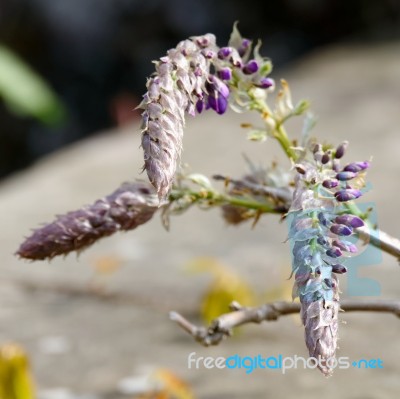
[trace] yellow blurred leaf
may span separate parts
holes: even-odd
[[[7,344],[0,347],[0,399],[34,399],[36,396],[33,380],[29,368],[29,362],[27,356],[22,348],[15,344]]]
[[[190,272],[196,273],[203,272],[208,272],[213,274],[217,276],[219,275],[221,268],[225,268],[214,258],[210,257],[200,257],[192,260],[187,264],[186,269]]]
[[[121,259],[115,256],[103,256],[96,258],[92,261],[92,265],[94,269],[97,274],[103,274],[101,275],[111,274],[117,271],[120,267],[122,262]]]
[[[229,311],[229,306],[234,300],[245,306],[253,306],[256,302],[255,294],[243,277],[234,272],[214,258],[201,257],[192,261],[188,265],[188,269],[193,272],[207,272],[212,274],[214,278],[210,286],[202,298],[201,307],[201,315],[205,323],[209,323],[215,318]]]
[[[152,374],[151,378],[152,384],[157,388],[152,392],[141,396],[137,399],[196,399],[191,389],[185,382],[170,371],[166,369],[158,369]]]

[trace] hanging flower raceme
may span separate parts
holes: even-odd
[[[177,47],[168,51],[166,56],[155,62],[156,72],[147,82],[147,91],[139,108],[143,108],[142,145],[144,152],[144,166],[150,181],[156,189],[160,199],[166,198],[171,189],[182,147],[183,130],[185,123],[185,113],[192,115],[211,109],[221,115],[225,113],[229,104],[236,110],[240,111],[251,108],[255,99],[266,95],[267,90],[274,90],[274,81],[267,77],[272,68],[270,61],[264,59],[258,54],[259,44],[255,47],[252,58],[250,58],[252,49],[251,41],[242,37],[235,26],[227,47],[219,48],[216,44],[215,36],[211,34],[196,37],[180,42]]]
[[[301,304],[301,316],[305,329],[305,338],[310,356],[318,360],[318,366],[325,375],[330,375],[333,369],[338,335],[339,285],[336,275],[346,273],[347,270],[342,261],[343,255],[357,252],[357,247],[346,239],[353,234],[355,229],[364,225],[362,219],[349,213],[342,204],[361,196],[360,187],[363,181],[364,170],[369,166],[369,162],[359,162],[350,164],[341,169],[339,160],[343,155],[347,142],[333,150],[323,151],[321,145],[315,145],[311,160],[305,158],[295,166],[297,171],[296,186],[290,213],[292,217],[289,237],[293,246],[293,271],[295,278],[293,297],[299,297]],[[349,183],[352,179],[355,183],[354,189]]]
[[[98,200],[93,204],[57,217],[54,221],[38,228],[21,244],[16,254],[21,257],[32,260],[38,260],[51,259],[59,255],[66,255],[73,251],[79,252],[88,247],[100,239],[111,235],[119,231],[126,231],[134,229],[150,220],[158,209],[158,203],[153,187],[148,183],[140,182],[125,183],[113,193]]]

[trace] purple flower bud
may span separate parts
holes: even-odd
[[[337,274],[343,274],[347,272],[347,268],[344,266],[340,264],[336,264],[332,265],[332,272],[336,273]]]
[[[354,173],[367,169],[370,165],[371,164],[367,161],[363,161],[361,162],[357,162],[351,163],[345,166],[343,170],[345,171],[354,172]]]
[[[296,171],[300,174],[304,175],[306,172],[306,170],[303,165],[299,164],[296,164],[295,167]]]
[[[207,92],[211,95],[217,95],[214,93],[218,93],[218,96],[221,96],[227,98],[229,95],[229,89],[227,85],[219,79],[216,77],[212,75],[209,76],[209,80],[206,84],[206,86]]]
[[[321,163],[323,164],[327,164],[330,160],[330,155],[326,152],[325,152],[322,157],[321,159]]]
[[[335,234],[341,236],[349,236],[353,233],[353,229],[351,227],[341,224],[334,224],[330,227],[330,231]]]
[[[202,100],[198,100],[196,104],[196,108],[198,113],[201,114],[204,109],[204,101]]]
[[[337,147],[335,154],[335,158],[338,159],[342,158],[344,155],[348,145],[348,143],[349,142],[345,141]]]
[[[330,256],[328,257],[336,258],[342,256],[342,251],[337,247],[333,247],[335,248],[331,248],[326,251],[326,255]]]
[[[220,115],[224,114],[227,108],[228,102],[226,98],[226,97],[219,95],[216,97],[212,95],[209,95],[208,99],[208,103],[210,107],[216,111]]]
[[[244,38],[239,48],[238,47],[238,52],[240,56],[242,56],[244,55],[251,44],[251,41],[249,39],[245,38]]]
[[[329,189],[337,187],[339,183],[337,180],[333,179],[326,179],[328,180],[324,180],[322,184],[323,186],[324,187]]]
[[[257,61],[255,60],[250,60],[243,68],[243,72],[248,75],[252,74],[258,71],[259,67],[259,65]]]
[[[352,253],[357,253],[358,251],[357,246],[348,241],[338,240],[334,240],[332,244],[337,247],[344,251]]]
[[[275,84],[274,80],[270,78],[262,78],[257,85],[257,86],[261,88],[266,89],[273,87]]]
[[[210,88],[212,87],[222,96],[226,98],[228,97],[230,92],[228,87],[226,84],[216,77],[212,75],[210,75]]]
[[[356,162],[356,165],[362,170],[364,170],[370,167],[370,162],[368,161],[363,161],[359,162]]]
[[[342,202],[344,202],[352,200],[359,198],[362,194],[360,190],[354,189],[344,189],[339,191],[334,194],[337,201]]]
[[[218,51],[218,55],[217,53],[219,59],[225,59],[231,55],[232,53],[232,48],[228,47],[223,47]]]
[[[209,46],[210,44],[210,40],[208,36],[210,35],[205,35],[203,36],[197,37],[195,41],[198,46],[204,48]]]
[[[216,55],[214,51],[210,50],[205,50],[201,53],[203,54],[205,58],[209,59],[213,59],[215,56]]]
[[[226,67],[218,71],[218,77],[223,80],[231,80],[232,76],[232,72],[230,68]]]
[[[364,223],[362,219],[356,216],[348,214],[344,214],[346,215],[341,215],[336,217],[335,220],[336,223],[343,224],[351,227],[356,228],[364,226]]]
[[[339,172],[336,176],[336,178],[340,181],[345,181],[350,180],[357,176],[357,173],[356,173],[349,171],[342,171],[344,172]]]

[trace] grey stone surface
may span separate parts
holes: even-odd
[[[289,269],[290,261],[285,226],[266,216],[253,231],[248,225],[237,228],[226,227],[217,210],[206,212],[195,210],[173,219],[170,233],[164,231],[157,218],[135,231],[106,239],[76,257],[72,255],[50,262],[32,263],[19,260],[12,255],[22,238],[30,229],[60,213],[76,208],[112,191],[121,182],[138,177],[142,162],[138,125],[120,131],[105,132],[44,159],[31,168],[3,182],[0,188],[1,227],[0,232],[0,302],[0,342],[17,341],[29,351],[39,390],[64,387],[81,394],[90,393],[113,398],[119,380],[151,368],[166,367],[188,381],[199,398],[255,398],[295,396],[299,399],[320,396],[327,398],[395,398],[399,392],[400,321],[390,315],[360,314],[342,315],[340,350],[338,355],[354,359],[379,357],[385,362],[382,370],[339,370],[329,380],[316,371],[293,370],[284,375],[274,371],[258,370],[247,376],[242,370],[188,370],[187,355],[194,350],[199,356],[262,355],[306,355],[302,329],[294,318],[289,317],[278,322],[246,327],[242,334],[214,348],[201,348],[168,320],[168,309],[178,310],[192,318],[197,314],[199,300],[210,280],[207,276],[187,275],[183,266],[192,259],[204,255],[219,258],[243,275],[257,290],[265,290],[279,283]],[[376,203],[381,227],[399,237],[398,202],[400,163],[400,43],[373,47],[330,48],[310,55],[287,70],[276,73],[276,78],[285,77],[290,83],[294,99],[309,98],[319,119],[315,133],[324,139],[338,143],[347,138],[351,143],[348,159],[363,160],[373,155],[373,165],[368,175],[374,189],[364,199]],[[244,170],[241,152],[266,165],[274,159],[290,166],[279,154],[277,143],[271,141],[261,144],[247,142],[239,124],[246,121],[257,121],[256,116],[230,114],[222,117],[210,114],[188,121],[184,143],[183,161],[190,163],[191,170],[211,174],[217,172],[240,176]],[[363,276],[379,279],[383,298],[398,298],[399,267],[395,260],[385,255],[382,262],[362,269]],[[119,270],[103,280],[93,279],[93,262],[101,256],[117,257],[121,264]],[[117,301],[89,293],[94,284],[103,284],[107,291],[125,297],[126,301]],[[300,123],[290,123],[292,132],[300,132]]]

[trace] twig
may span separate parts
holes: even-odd
[[[357,228],[356,233],[366,245],[370,244],[395,257],[400,261],[400,240],[391,236],[383,231],[378,229],[374,230],[369,229],[367,226]]]
[[[287,187],[272,187],[261,184],[254,183],[243,179],[234,179],[228,176],[217,174],[213,175],[213,179],[218,181],[222,180],[235,185],[237,188],[241,188],[249,190],[253,194],[258,194],[262,195],[271,196],[280,200],[284,202],[287,206],[289,208],[292,200],[293,194],[292,190]]]
[[[251,308],[243,308],[235,302],[231,304],[232,311],[222,315],[212,321],[209,327],[197,326],[193,324],[177,312],[170,312],[170,319],[175,322],[198,342],[205,346],[217,345],[224,339],[232,335],[233,328],[248,323],[260,323],[264,321],[275,321],[282,316],[298,313],[300,310],[300,303],[282,301],[263,305],[259,307]],[[356,311],[366,311],[392,313],[400,318],[400,300],[385,300],[369,301],[343,300],[341,303],[342,310],[347,312]]]

